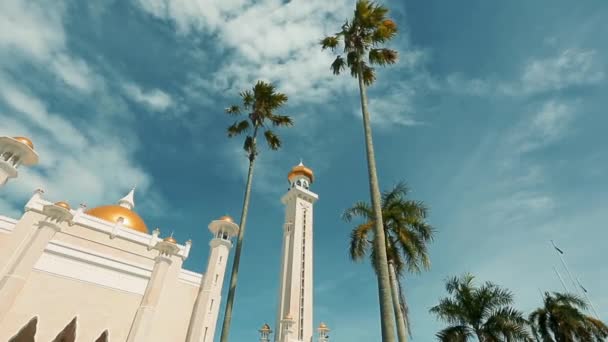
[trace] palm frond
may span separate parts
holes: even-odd
[[[364,63],[362,63],[361,67],[362,71],[361,73],[363,80],[363,81],[366,86],[371,86],[369,85],[373,84],[376,79],[374,68],[371,67]]]
[[[250,109],[252,106],[255,100],[253,93],[249,90],[245,90],[247,91],[243,91],[240,93],[241,99],[242,97],[243,107],[246,109]]]
[[[342,216],[342,219],[347,222],[351,222],[354,217],[359,217],[365,220],[373,220],[374,214],[373,216],[373,211],[370,205],[365,202],[360,201],[355,203],[352,207],[346,210],[345,211]]]
[[[236,122],[232,125],[228,127],[227,132],[229,137],[233,137],[244,133],[248,131],[250,127],[249,122],[246,120],[241,120],[243,121]]]
[[[473,333],[470,330],[470,328],[464,325],[457,325],[446,328],[437,333],[436,336],[440,342],[466,342],[473,337]]]
[[[346,65],[346,64],[343,58],[342,58],[339,54],[331,65],[331,69],[334,75],[338,75],[345,69]]]
[[[339,42],[339,41],[338,37],[334,36],[330,36],[323,38],[320,42],[322,49],[326,49],[328,48],[333,50],[338,46]]]
[[[225,109],[225,113],[226,113],[230,115],[239,115],[241,112],[240,107],[237,105],[233,105]]]
[[[289,127],[293,126],[293,120],[291,117],[283,115],[270,115],[268,118],[272,123],[275,126],[285,126]]]
[[[281,141],[280,139],[273,131],[269,130],[265,130],[264,133],[265,139],[267,143],[269,148],[272,150],[278,150],[281,146]]]
[[[368,251],[370,247],[369,236],[373,228],[373,222],[366,222],[356,227],[351,233],[350,246],[349,253],[351,260],[356,261],[360,261],[366,256]]]

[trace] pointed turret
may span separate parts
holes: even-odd
[[[118,204],[121,206],[131,210],[135,207],[134,199],[134,195],[135,187],[133,187],[129,193],[126,196],[119,200]]]

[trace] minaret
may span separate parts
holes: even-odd
[[[312,342],[313,332],[313,205],[319,197],[309,189],[314,180],[313,171],[301,163],[294,167],[288,175],[288,179],[290,186],[288,192],[282,197],[282,202],[285,206],[285,214],[279,294],[279,302],[275,338],[275,342],[290,342],[295,341]],[[289,329],[292,333],[286,333]]]
[[[4,185],[10,178],[15,178],[19,175],[17,170],[20,165],[30,166],[38,163],[38,155],[34,150],[34,146],[31,140],[25,137],[9,137],[5,136],[0,138],[0,186]]]
[[[211,248],[206,272],[203,277],[193,309],[187,333],[186,342],[213,342],[214,336],[221,300],[221,292],[230,250],[232,246],[231,238],[237,235],[239,227],[230,216],[224,216],[209,223],[209,229],[214,237],[209,244]]]
[[[270,342],[270,335],[272,332],[272,331],[269,325],[265,323],[259,331],[260,335],[260,338],[259,342]]]
[[[318,342],[329,342],[329,334],[330,330],[325,323],[322,322],[318,328],[319,338]]]

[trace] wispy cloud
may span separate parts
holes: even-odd
[[[127,95],[133,100],[144,105],[152,110],[157,111],[164,111],[173,104],[173,100],[171,96],[165,92],[159,89],[154,89],[147,91],[142,90],[140,86],[131,83],[125,85],[124,88]]]
[[[160,195],[149,189],[152,179],[135,161],[134,155],[139,145],[137,137],[124,134],[124,127],[116,127],[106,119],[120,112],[121,120],[128,123],[133,117],[121,101],[119,94],[113,94],[102,76],[96,73],[92,65],[68,49],[64,24],[66,4],[60,1],[50,3],[10,0],[0,2],[0,122],[0,135],[23,135],[31,137],[40,156],[40,164],[32,168],[22,167],[18,180],[10,181],[4,190],[9,196],[0,199],[0,207],[14,213],[35,188],[40,187],[46,190],[49,198],[70,200],[74,205],[83,202],[93,205],[115,202],[133,185],[137,185],[142,193],[149,192],[149,206],[164,202]],[[69,115],[51,110],[51,106],[38,92],[37,88],[13,76],[24,65],[30,66],[42,78],[48,72],[65,87],[48,87],[44,90],[53,92],[60,98],[76,90],[85,95],[77,101],[88,112],[84,122],[79,115]],[[90,96],[94,96],[96,106],[88,107],[86,100]]]
[[[557,141],[562,138],[568,133],[569,125],[576,115],[576,111],[572,105],[553,99],[544,103],[538,111],[525,118],[513,131],[509,137],[507,143],[511,145],[514,151],[522,153],[529,152],[540,148]]]

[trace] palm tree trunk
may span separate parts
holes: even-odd
[[[249,165],[244,198],[237,242],[231,275],[229,292],[228,293],[220,340],[222,342],[228,342],[229,332],[231,323],[233,306],[235,296],[242,245],[245,231],[252,184],[253,171],[255,162],[255,137],[254,140],[254,152],[251,153],[249,159]]]
[[[402,306],[400,300],[400,292],[398,282],[398,277],[397,277],[393,263],[389,261],[388,265],[389,267],[389,273],[391,282],[393,303],[393,309],[394,311],[397,329],[397,336],[399,342],[407,342],[407,331],[405,322],[405,318],[402,310]]]
[[[381,200],[372,137],[372,133],[365,86],[363,79],[362,71],[359,69],[358,76],[361,104],[367,156],[370,191],[370,195],[374,214],[375,226],[375,247],[377,260],[376,261],[378,270],[377,275],[381,318],[382,342],[395,342],[395,327],[391,310],[392,300],[387,258],[385,235],[383,227]]]

